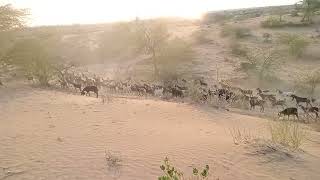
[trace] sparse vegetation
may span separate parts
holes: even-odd
[[[279,39],[282,44],[287,45],[289,49],[289,53],[294,56],[297,57],[301,57],[304,52],[306,48],[309,44],[309,41],[308,41],[304,38],[298,35],[290,34],[282,34]]]
[[[304,22],[309,23],[309,24],[313,22],[313,18],[315,14],[319,9],[320,11],[320,1],[318,0],[301,0],[296,6],[298,10],[302,12],[303,14],[302,20],[300,21]]]
[[[211,42],[213,41],[209,38],[208,37],[208,33],[210,32],[203,30],[199,30],[195,31],[192,35],[194,40],[196,44],[201,44],[199,45],[206,44]]]
[[[265,50],[256,50],[256,52],[248,54],[245,58],[245,62],[241,63],[240,68],[245,71],[250,75],[257,76],[257,79],[259,79],[261,83],[265,80],[270,79],[273,75],[274,70],[280,65],[279,58],[280,60],[279,54],[276,50],[272,49],[269,49]]]
[[[37,39],[26,39],[18,42],[9,50],[5,58],[8,64],[12,64],[17,66],[23,69],[25,73],[35,78],[40,84],[40,85],[47,86],[49,85],[49,81],[52,79],[55,74],[54,66],[52,62],[50,61],[50,57],[48,53],[44,48],[43,44]]]
[[[158,177],[158,180],[182,180],[186,179],[187,180],[191,179],[196,180],[203,180],[208,179],[209,175],[209,165],[206,165],[204,169],[199,171],[197,168],[193,168],[192,177],[186,178],[185,178],[183,173],[170,163],[169,159],[166,157],[164,160],[163,164],[160,167],[164,174],[163,176]]]
[[[234,127],[229,129],[230,134],[232,137],[234,144],[238,145],[244,143],[242,144],[246,144],[249,143],[255,139],[251,132],[249,132],[251,131],[244,128],[236,127]]]
[[[107,61],[108,59],[117,57],[122,56],[132,56],[136,54],[137,52],[136,38],[134,30],[134,23],[121,23],[113,25],[111,29],[104,32],[100,35],[100,41],[99,50],[101,58],[102,58]]]
[[[250,36],[251,34],[250,29],[236,26],[226,25],[222,27],[221,32],[222,33],[220,33],[222,37],[232,37],[238,39],[244,38]]]
[[[236,56],[242,57],[246,57],[248,54],[247,50],[244,46],[237,42],[233,43],[232,43],[230,47],[231,49],[231,53]]]
[[[281,20],[280,22],[280,19],[274,17],[270,17],[265,20],[261,22],[261,26],[264,28],[276,28],[283,27],[285,25],[283,21]]]
[[[295,83],[295,88],[299,90],[300,92],[305,93],[310,97],[314,97],[315,93],[315,91],[320,84],[320,73],[319,69],[316,69],[316,70],[306,73],[302,73],[298,75],[296,80]]]
[[[269,126],[271,137],[272,142],[279,144],[288,148],[293,151],[298,150],[301,146],[306,140],[307,133],[306,132],[300,124],[295,122],[289,121],[283,121],[279,122],[271,123]]]

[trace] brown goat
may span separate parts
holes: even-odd
[[[249,105],[250,103],[250,110],[255,109],[255,106],[260,106],[260,111],[263,112],[264,112],[264,107],[265,101],[264,100],[260,100],[256,98],[250,98]]]

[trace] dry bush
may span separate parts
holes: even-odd
[[[121,174],[121,168],[123,164],[122,163],[123,161],[120,153],[113,152],[105,150],[105,159],[107,163],[107,168],[108,172],[112,175],[114,179],[116,179],[120,178]]]
[[[294,56],[298,57],[302,56],[302,55],[309,44],[310,44],[308,40],[298,35],[292,34],[281,34],[279,38],[280,42],[285,45],[287,45],[289,49],[289,53]]]
[[[204,23],[209,24],[215,24],[213,23],[223,24],[229,21],[233,18],[231,15],[223,13],[215,14],[213,14],[207,13],[203,18]]]
[[[106,151],[105,154],[105,158],[107,162],[107,165],[110,167],[119,167],[123,165],[121,163],[122,161],[121,155],[116,155],[116,154],[109,151]]]
[[[242,57],[246,57],[248,53],[247,49],[242,45],[239,43],[235,42],[230,45],[231,51],[232,54],[236,56]]]
[[[101,100],[102,104],[108,103],[108,104],[112,102],[113,101],[113,97],[109,94],[100,96],[101,98]]]
[[[232,137],[234,144],[238,145],[241,144],[245,144],[249,143],[255,139],[255,138],[252,134],[250,130],[244,128],[236,127],[232,127],[234,128],[229,128],[229,132]]]
[[[280,121],[282,122],[278,122],[270,123],[269,128],[271,136],[271,139],[273,143],[279,144],[288,148],[293,151],[298,150],[305,141],[306,141],[307,133],[300,124],[295,122],[289,121]]]
[[[182,75],[179,71],[183,65],[184,64],[190,62],[193,58],[195,54],[194,50],[192,48],[191,44],[190,44],[182,39],[178,38],[173,38],[175,39],[168,40],[166,46],[162,47],[161,51],[160,51],[158,56],[156,57],[156,61],[158,65],[158,69],[160,74],[160,79],[165,80],[173,80],[178,78]]]
[[[250,29],[236,26],[226,25],[222,27],[221,32],[222,33],[220,33],[222,37],[232,37],[238,39],[244,38],[250,36],[251,36],[251,34]]]
[[[118,23],[113,25],[111,29],[104,32],[100,35],[99,53],[101,57],[101,58],[106,59],[117,57],[125,55],[130,55],[135,53],[137,47],[136,40],[136,35],[134,31],[134,27],[135,27],[133,23]]]
[[[295,84],[295,88],[300,92],[306,94],[310,97],[314,97],[317,88],[320,84],[320,69],[316,69],[316,70],[308,72],[309,73],[301,73],[297,74],[297,77],[294,83]]]
[[[190,98],[193,102],[197,102],[197,103],[201,102],[202,98],[201,88],[200,85],[191,83],[188,83],[187,86],[188,90],[186,94],[186,96]]]
[[[55,76],[56,72],[54,68],[54,64],[52,60],[52,56],[47,50],[44,43],[40,40],[35,38],[30,38],[28,39],[24,39],[16,42],[14,46],[7,52],[6,57],[8,64],[11,64],[21,68],[26,74],[30,75],[36,79],[40,84],[40,85],[47,86],[49,85],[49,81]]]
[[[281,22],[279,18],[272,17],[270,17],[265,20],[261,22],[261,26],[264,28],[277,28],[282,27],[286,24],[282,21]]]
[[[241,70],[244,70],[248,75],[256,77],[262,84],[265,80],[275,80],[274,76],[275,74],[275,70],[279,67],[281,62],[279,60],[282,58],[276,49],[256,49],[253,51],[248,50],[249,53],[245,57],[245,62],[242,62],[240,65]]]
[[[198,44],[207,44],[211,42],[212,41],[208,36],[208,32],[205,30],[201,29],[192,33],[192,38],[193,38],[195,43]]]

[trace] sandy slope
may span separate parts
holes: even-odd
[[[214,110],[207,110],[189,105],[152,100],[114,98],[111,103],[102,104],[100,99],[80,96],[57,91],[36,89],[18,85],[0,90],[0,179],[13,180],[22,179],[33,180],[40,179],[65,180],[76,179],[111,179],[120,175],[120,179],[155,179],[161,174],[159,166],[166,155],[182,170],[190,172],[192,166],[203,166],[208,163],[213,169],[214,174],[222,180],[247,179],[262,179],[286,179],[315,180],[320,179],[320,134],[313,133],[313,142],[308,142],[305,147],[305,151],[290,157],[283,153],[277,152],[257,153],[258,149],[251,145],[234,145],[229,132],[229,128],[242,126],[247,128],[256,136],[265,136],[266,120]],[[104,157],[106,149],[121,157],[122,163],[119,173],[108,167]]]

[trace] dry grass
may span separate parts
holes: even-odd
[[[256,139],[254,135],[251,132],[251,131],[245,128],[235,127],[231,128],[229,128],[229,132],[233,140],[234,144],[238,145],[241,144],[247,144],[251,142],[255,139]]]
[[[102,104],[108,103],[108,104],[112,102],[113,101],[113,97],[109,94],[105,95],[101,95],[100,98],[101,96],[101,100]]]
[[[244,38],[250,36],[251,34],[250,29],[236,26],[234,26],[226,25],[222,27],[221,32],[221,36],[224,37],[232,37],[238,39]]]
[[[270,123],[269,128],[271,136],[271,139],[273,143],[279,144],[288,148],[293,151],[298,150],[301,146],[306,140],[307,134],[306,130],[298,123],[290,121],[281,121],[283,122],[278,122]]]

